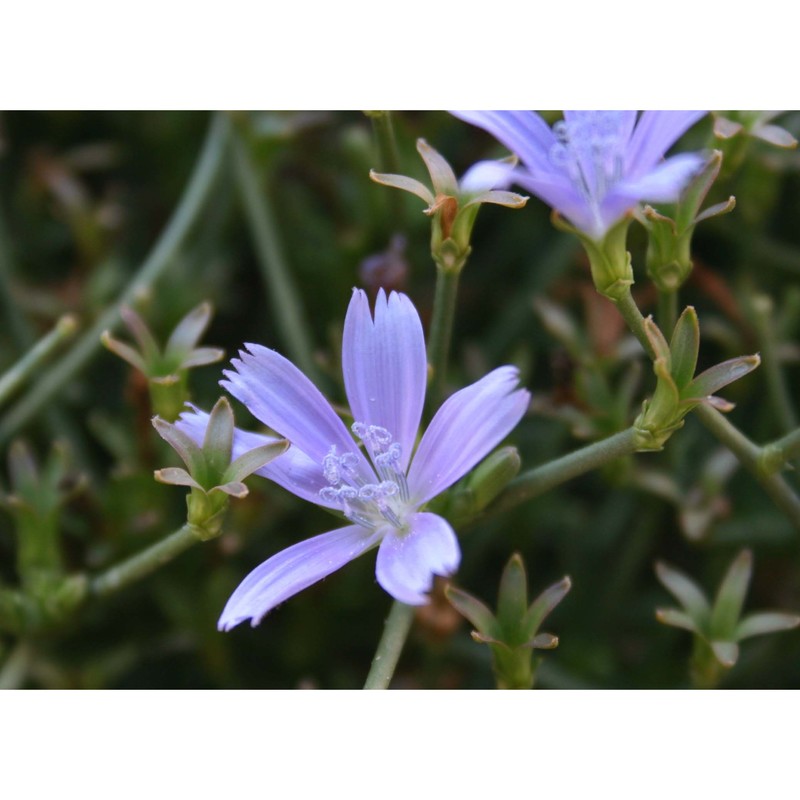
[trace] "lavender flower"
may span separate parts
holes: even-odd
[[[662,161],[665,152],[690,127],[706,113],[698,111],[644,111],[638,119],[636,111],[564,111],[564,118],[551,129],[539,115],[530,111],[457,111],[454,115],[487,131],[520,158],[525,167],[516,170],[516,181],[551,206],[591,239],[601,240],[610,228],[641,201],[676,202],[682,189],[704,163],[700,154],[681,154]]]
[[[249,574],[231,596],[219,620],[219,628],[226,631],[249,618],[255,626],[272,608],[369,550],[378,546],[376,577],[381,586],[396,599],[407,604],[425,604],[435,575],[450,576],[460,564],[460,551],[454,531],[444,518],[423,510],[425,504],[456,482],[481,460],[517,425],[529,403],[529,393],[518,387],[518,371],[510,366],[500,367],[444,402],[414,451],[425,396],[427,364],[422,324],[412,303],[404,294],[378,292],[373,320],[365,292],[354,290],[345,321],[342,357],[345,387],[355,421],[350,432],[316,387],[293,364],[274,351],[249,343],[221,383],[261,421],[293,442],[290,450],[258,471],[302,498],[342,513],[352,524],[298,543],[268,559]],[[195,409],[184,413],[177,425],[195,439],[202,435],[208,417]],[[233,458],[246,449],[266,443],[270,437],[237,431],[234,438]]]

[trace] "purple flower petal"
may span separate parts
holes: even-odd
[[[460,562],[460,550],[456,536],[448,522],[438,515],[430,513],[417,513],[408,519],[408,531],[399,531],[393,527],[388,529],[379,548],[376,569],[376,577],[381,586],[398,601],[411,605],[421,605],[428,602],[427,594],[432,589],[434,575],[449,576],[455,572]]]
[[[400,468],[405,471],[414,445],[424,403],[427,374],[427,363],[423,330],[417,311],[407,296],[392,292],[388,299],[381,288],[376,299],[374,321],[370,311],[367,296],[362,290],[354,291],[345,320],[342,353],[342,364],[347,395],[355,421],[386,428],[401,447]]]
[[[519,374],[516,368],[507,366],[496,369],[477,382],[455,393],[441,407],[432,420],[420,443],[408,475],[408,482],[412,501],[419,506],[433,498],[458,480],[489,453],[519,422],[530,404],[530,394],[525,390],[516,388],[519,382]]]
[[[324,501],[319,494],[320,490],[328,486],[320,464],[311,459],[295,446],[291,446],[285,453],[253,473],[269,479],[301,498],[325,507],[339,509],[339,504]],[[183,411],[175,426],[192,438],[198,445],[202,445],[208,421],[209,414],[191,405],[192,411]],[[234,431],[232,458],[234,460],[247,451],[279,440],[275,437],[246,431],[236,427]]]
[[[651,169],[661,160],[668,149],[693,125],[707,113],[706,111],[644,111],[631,137],[625,156],[624,174],[630,178],[639,177]]]
[[[655,202],[673,202],[678,199],[683,189],[692,178],[704,166],[705,160],[701,155],[694,153],[687,153],[674,156],[654,168],[640,178],[622,181],[614,187],[613,193],[627,197],[629,202],[643,200]]]
[[[373,478],[373,473],[352,437],[329,403],[309,379],[288,360],[274,351],[259,345],[246,344],[250,352],[240,351],[241,359],[233,359],[234,370],[223,371],[227,378],[220,384],[244,404],[258,420],[287,438],[313,461],[321,464],[333,444],[337,447],[339,454],[352,453],[356,456],[358,471],[366,482]]]
[[[539,115],[531,111],[450,111],[451,114],[488,132],[513,153],[519,156],[529,169],[546,173],[551,173],[556,171],[549,157],[550,150],[557,143],[553,132]]]
[[[507,188],[511,183],[514,177],[514,165],[509,162],[502,162],[494,160],[487,160],[478,162],[468,169],[459,183],[459,190],[464,193],[482,193],[497,188]]]
[[[280,552],[257,567],[244,579],[229,599],[218,622],[218,629],[226,631],[246,620],[252,620],[252,626],[256,626],[270,610],[290,597],[330,574],[377,544],[379,538],[377,534],[359,526],[350,526],[328,532],[292,546]]]

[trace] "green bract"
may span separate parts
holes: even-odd
[[[533,658],[533,649],[553,649],[558,646],[558,638],[548,633],[540,633],[539,629],[544,620],[561,601],[572,586],[568,576],[549,587],[529,605],[527,599],[527,579],[524,564],[519,554],[514,554],[505,567],[499,587],[497,614],[493,614],[483,602],[450,584],[445,591],[450,603],[478,629],[472,633],[474,640],[491,646],[494,667],[498,688],[513,689],[528,689],[533,686],[535,670],[540,660]]]

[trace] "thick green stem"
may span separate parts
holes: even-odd
[[[8,412],[0,425],[0,443],[6,441],[41,410],[101,348],[100,337],[104,330],[116,328],[120,321],[119,310],[121,305],[130,305],[139,294],[151,288],[171,263],[199,215],[210,195],[227,151],[230,122],[224,114],[217,114],[214,118],[193,174],[177,208],[158,241],[115,305],[107,310],[62,359],[48,370],[31,390]]]
[[[43,363],[66,341],[73,336],[77,328],[76,319],[71,315],[65,315],[59,319],[54,328],[30,349],[22,358],[0,377],[0,405],[38,370]]]
[[[800,500],[781,476],[777,474],[766,474],[761,467],[762,448],[751,441],[725,418],[720,412],[705,404],[701,404],[694,410],[700,421],[725,445],[734,453],[745,468],[751,472],[776,504],[799,531],[800,529]]]
[[[318,378],[318,372],[313,356],[313,348],[305,313],[294,286],[281,244],[277,226],[266,188],[260,182],[261,177],[248,149],[248,145],[240,135],[234,138],[234,151],[237,180],[243,205],[254,241],[257,257],[267,290],[267,299],[273,314],[278,322],[284,345],[298,367],[311,378]]]
[[[797,427],[798,421],[778,356],[778,344],[775,337],[773,322],[773,304],[769,298],[763,295],[756,297],[753,301],[754,318],[759,338],[763,367],[766,373],[767,391],[779,424],[783,433]]]
[[[395,600],[385,624],[383,633],[371,665],[365,684],[363,689],[387,689],[389,685],[412,624],[414,615],[414,607]]]
[[[673,291],[659,291],[658,298],[657,318],[659,327],[666,338],[669,339],[675,327],[678,316],[678,290]]]
[[[365,111],[364,113],[371,121],[378,151],[380,172],[398,175],[401,171],[391,111]],[[401,231],[405,229],[405,206],[401,192],[392,191],[387,194],[390,205],[390,215],[392,230]]]
[[[629,288],[625,289],[618,299],[612,299],[626,322],[629,328],[639,341],[647,354],[652,360],[655,356],[653,350],[645,331],[644,322],[644,318],[633,298]]]
[[[431,410],[437,408],[444,399],[448,361],[452,335],[460,274],[461,269],[449,269],[437,264],[437,278],[431,327],[428,339],[428,361],[432,369],[432,380],[428,395]]]
[[[560,484],[604,465],[618,458],[632,454],[637,451],[637,431],[632,427],[587,446],[567,455],[525,472],[513,480],[494,503],[487,510],[487,514],[500,513],[538,496]]]
[[[89,586],[89,596],[102,597],[112,594],[145,577],[173,559],[201,540],[196,529],[187,523],[182,528],[141,552],[91,579]]]
[[[775,472],[782,468],[788,463],[800,456],[800,427],[780,439],[766,445],[761,450],[761,467],[768,473]]]

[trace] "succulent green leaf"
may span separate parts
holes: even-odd
[[[448,585],[445,589],[445,595],[453,607],[473,625],[483,637],[495,637],[498,632],[498,624],[491,610],[481,601],[464,591],[452,585]]]
[[[693,307],[688,306],[681,315],[677,322],[670,342],[671,364],[671,373],[679,392],[693,379],[696,367],[700,340],[699,325],[697,315]]]
[[[424,162],[430,174],[435,195],[441,195],[458,196],[459,191],[457,178],[446,159],[420,137],[417,141],[417,149]]]
[[[231,481],[216,486],[209,490],[209,495],[210,495],[216,492],[220,492],[236,498],[241,498],[246,497],[249,491],[244,483],[237,481]]]
[[[507,563],[503,571],[499,585],[498,598],[497,618],[506,639],[514,639],[514,644],[519,644],[516,634],[519,630],[528,609],[527,594],[527,578],[523,560],[519,553],[514,553]]]
[[[711,636],[716,639],[734,640],[736,628],[738,624],[745,598],[752,574],[752,552],[744,549],[733,561],[719,588],[712,612],[710,628]]]
[[[142,357],[134,348],[127,344],[112,337],[109,331],[104,331],[101,337],[101,343],[110,351],[125,361],[143,374],[147,375],[147,367]]]
[[[180,354],[187,353],[193,349],[207,328],[212,315],[212,305],[208,302],[203,302],[186,314],[174,329],[167,342],[165,352],[169,354]]]
[[[131,307],[123,306],[120,310],[120,316],[138,344],[145,363],[150,365],[159,360],[161,353],[157,343],[140,315],[135,312]]]
[[[692,226],[708,193],[719,174],[723,156],[721,151],[714,149],[703,168],[691,181],[684,190],[681,196],[676,215],[677,229],[682,232],[687,230]]]
[[[738,659],[739,653],[739,647],[735,642],[721,641],[713,641],[711,644],[712,651],[717,659],[724,667],[729,668],[733,667]]]
[[[547,633],[542,633],[535,636],[535,637],[531,643],[531,647],[535,649],[542,649],[549,650],[557,648],[559,644],[559,639],[557,636]]]
[[[382,185],[403,190],[411,193],[417,196],[425,202],[429,207],[433,205],[435,201],[435,197],[428,187],[416,180],[406,176],[401,175],[377,173],[372,169],[369,174],[371,180]]]
[[[534,638],[539,628],[545,619],[564,598],[571,588],[571,579],[566,575],[562,580],[545,589],[530,605],[523,623],[523,634],[526,640]]]
[[[664,361],[668,369],[671,369],[671,356],[670,347],[662,333],[650,315],[644,321],[644,326],[645,332],[654,352],[655,358],[660,359]]]
[[[670,608],[656,610],[656,619],[663,624],[684,629],[697,634],[701,634],[701,632],[690,615],[684,611]]]
[[[221,397],[214,406],[210,414],[203,444],[203,451],[212,479],[216,481],[222,476],[230,465],[234,430],[234,418],[232,409],[227,398]]]
[[[190,351],[180,364],[180,368],[185,369],[206,365],[220,361],[225,356],[225,351],[219,348],[207,347],[201,347]]]
[[[711,218],[723,215],[732,211],[736,206],[736,201],[734,196],[730,196],[727,201],[718,203],[707,208],[698,215],[695,220],[695,224]]]
[[[484,509],[491,501],[495,499],[514,477],[519,473],[521,462],[518,450],[514,447],[508,446],[499,449],[489,455],[471,474],[467,486],[473,501],[473,508],[477,511]]]
[[[657,562],[655,569],[658,578],[664,586],[681,604],[700,629],[704,628],[710,613],[710,606],[704,594],[698,585],[684,573],[663,562]]]
[[[798,143],[794,136],[786,130],[780,126],[764,124],[759,126],[753,131],[753,135],[766,142],[779,147],[790,149],[796,147]]]
[[[742,356],[725,361],[710,368],[699,375],[681,392],[681,399],[686,400],[701,400],[713,395],[716,391],[748,374],[758,367],[760,363],[760,357],[756,354],[749,356]]]
[[[193,475],[202,475],[205,470],[205,459],[201,450],[190,437],[171,424],[156,416],[152,419],[152,423],[161,437],[175,450]]]
[[[240,481],[287,451],[290,445],[289,440],[281,439],[274,442],[257,447],[244,453],[231,463],[223,474],[223,481]]]
[[[529,198],[513,192],[500,190],[491,190],[473,197],[463,204],[462,208],[466,208],[473,205],[477,205],[485,203],[495,204],[511,208],[521,208],[525,206]]]
[[[203,487],[183,468],[172,467],[168,467],[154,471],[154,478],[160,482],[166,484],[192,487],[204,491]]]
[[[735,639],[739,641],[750,637],[792,629],[800,626],[800,615],[783,612],[763,612],[750,615],[740,621],[735,632]]]

